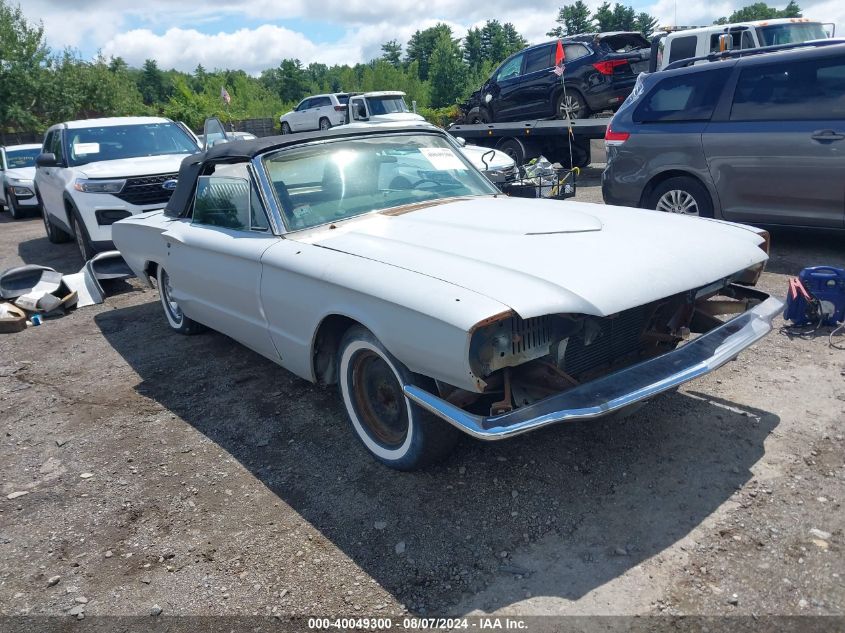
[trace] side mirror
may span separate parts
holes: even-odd
[[[719,37],[719,51],[724,52],[729,51],[733,49],[733,36],[730,34],[721,34]]]
[[[455,139],[457,142],[461,147],[465,147],[466,145],[466,139],[462,137],[455,137]]]
[[[36,166],[41,167],[53,167],[59,165],[56,155],[53,153],[40,153],[36,158]]]

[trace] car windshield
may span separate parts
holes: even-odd
[[[380,115],[396,113],[408,112],[407,106],[402,96],[385,96],[383,97],[368,97],[367,99],[371,115]]]
[[[498,190],[471,165],[444,137],[433,134],[391,134],[326,142],[276,151],[264,157],[263,162],[268,177],[274,189],[287,226],[291,230],[304,229],[380,210],[459,197],[497,194]]]
[[[189,154],[199,151],[198,145],[178,126],[170,122],[97,127],[67,130],[69,147],[70,165],[82,165],[92,162],[149,156],[176,154]]]
[[[40,147],[30,149],[10,150],[6,150],[6,157],[8,168],[11,169],[31,167],[35,167],[35,160],[41,151]]]
[[[826,39],[827,35],[820,23],[787,23],[762,27],[758,27],[758,31],[761,42],[763,46],[768,46],[797,43],[813,40],[822,39]]]

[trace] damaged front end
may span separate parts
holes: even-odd
[[[749,282],[745,274],[605,317],[580,314],[560,314],[524,319],[511,312],[481,323],[470,334],[470,367],[478,380],[479,392],[469,392],[438,382],[439,396],[411,385],[405,386],[406,397],[472,436],[488,440],[501,439],[561,421],[598,417],[623,409],[716,369],[771,331],[772,318],[782,310],[783,302],[757,290],[739,284]]]

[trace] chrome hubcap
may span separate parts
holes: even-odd
[[[162,286],[160,290],[166,307],[174,321],[179,322],[182,320],[182,312],[177,302],[172,299],[172,287],[169,280],[169,276],[166,272],[162,272]]]
[[[671,190],[662,195],[657,204],[656,210],[666,212],[695,216],[699,216],[699,209],[695,198],[687,192],[682,190]]]

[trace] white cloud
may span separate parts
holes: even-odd
[[[297,57],[306,64],[315,61],[329,64],[362,62],[379,55],[381,43],[395,38],[404,45],[414,31],[442,21],[451,25],[456,35],[462,37],[468,29],[492,18],[511,23],[532,43],[545,40],[561,5],[571,0],[538,0],[530,5],[509,0],[418,0],[397,5],[396,0],[216,0],[145,0],[141,4],[136,0],[26,0],[21,4],[28,18],[44,22],[48,42],[54,49],[69,45],[89,51],[100,49],[107,55],[119,55],[135,66],[150,58],[156,59],[161,67],[190,70],[200,63],[209,68],[241,68],[253,73],[278,64],[283,57]],[[673,24],[676,11],[679,24],[707,24],[752,0],[717,0],[713,2],[688,2],[673,0],[621,0],[658,17],[661,24]],[[836,23],[845,32],[845,4],[840,0],[799,0],[806,16]],[[312,25],[326,23],[334,34],[342,27],[342,35],[327,42]],[[307,34],[296,29],[306,29],[291,20],[308,20]],[[602,0],[587,0],[593,10]]]

